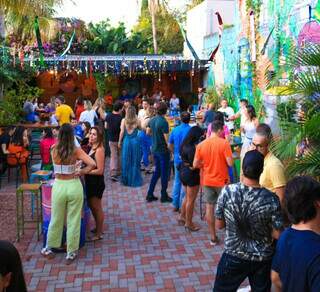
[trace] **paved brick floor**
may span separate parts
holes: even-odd
[[[144,186],[140,188],[127,188],[106,179],[106,189],[103,199],[105,215],[105,234],[103,240],[95,243],[88,243],[81,249],[78,260],[70,266],[64,265],[64,254],[59,254],[52,261],[42,258],[40,254],[41,242],[37,242],[35,232],[28,232],[17,246],[23,258],[24,269],[29,291],[211,291],[213,284],[216,267],[222,252],[222,246],[212,248],[209,244],[206,224],[199,217],[199,202],[197,202],[195,220],[203,228],[198,232],[190,234],[185,232],[184,228],[177,225],[176,216],[170,204],[162,204],[158,202],[146,204],[145,196],[150,176],[148,176]],[[8,239],[13,241],[15,237],[15,199],[13,186],[8,186],[0,190],[0,238]],[[156,190],[159,194],[159,185]]]

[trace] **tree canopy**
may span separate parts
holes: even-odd
[[[158,49],[158,53],[181,53],[183,50],[183,45],[184,41],[177,22],[173,15],[160,3],[158,8],[156,12],[156,23],[157,33]],[[132,30],[132,34],[138,34],[142,37],[146,44],[148,48],[147,53],[154,53],[152,42],[152,23],[150,11],[148,7],[148,0],[143,0],[141,8],[141,14],[137,24]]]

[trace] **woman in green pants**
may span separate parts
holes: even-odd
[[[91,158],[80,148],[76,148],[74,140],[74,132],[71,124],[64,124],[60,129],[57,142],[53,147],[52,154],[52,158],[55,175],[55,179],[52,190],[52,206],[51,219],[48,232],[46,247],[42,249],[41,253],[48,258],[53,258],[54,254],[51,248],[59,248],[61,244],[62,235],[65,218],[65,214],[67,211],[67,250],[66,263],[69,264],[76,258],[79,246],[80,234],[81,215],[83,202],[83,188],[79,176],[87,173],[97,166],[95,161]],[[87,166],[79,170],[76,169],[76,162],[80,160]]]

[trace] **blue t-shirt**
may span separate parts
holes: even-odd
[[[209,124],[213,122],[215,116],[215,112],[211,110],[207,110],[205,113],[204,119],[204,123],[207,128]]]
[[[118,99],[122,101],[129,100],[133,99],[133,96],[128,94],[126,95],[120,95]]]
[[[278,273],[282,283],[282,292],[320,292],[320,235],[308,230],[302,231],[291,228],[289,228],[283,232],[277,244],[276,253],[274,256],[271,269]]]
[[[183,140],[186,136],[190,129],[191,128],[189,124],[182,123],[182,124],[173,129],[173,130],[169,138],[169,144],[173,144],[174,146],[174,162],[175,164],[179,164],[181,162],[180,153],[180,147]]]

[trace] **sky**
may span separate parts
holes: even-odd
[[[136,22],[139,16],[140,10],[140,4],[141,0],[64,0],[64,4],[56,9],[57,10],[56,17],[74,17],[79,18],[87,22],[96,22],[109,18],[112,24],[116,24],[120,21],[124,22],[129,30],[131,29]],[[186,3],[186,0],[170,0],[169,2],[170,8],[178,8],[182,6]]]

